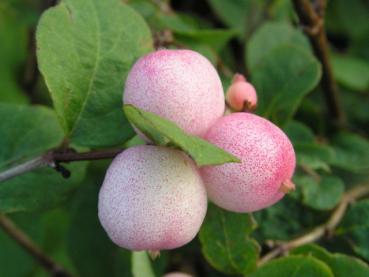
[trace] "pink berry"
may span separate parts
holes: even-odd
[[[248,113],[233,113],[220,119],[210,129],[205,136],[205,139],[214,144],[233,154],[241,159],[241,163],[230,163],[218,166],[206,166],[201,169],[201,174],[208,192],[209,198],[216,204],[228,210],[238,212],[253,212],[267,207],[272,205],[281,199],[285,193],[295,188],[291,180],[295,167],[295,155],[293,147],[287,136],[275,125],[269,121],[256,115]]]
[[[117,156],[111,164],[107,172],[99,194],[98,213],[100,221],[111,240],[121,247],[133,250],[147,250],[153,252],[180,247],[193,239],[199,230],[204,218],[207,207],[206,192],[199,174],[193,161],[181,151],[158,146],[141,145],[129,148]]]
[[[233,80],[231,85],[227,91],[226,95],[226,99],[229,106],[235,111],[255,111],[257,104],[257,96],[255,88],[248,82],[246,80],[244,76],[240,74],[236,74]]]
[[[163,276],[164,277],[192,277],[194,276],[185,273],[179,272],[171,272],[173,273],[168,273]]]
[[[203,56],[196,52],[189,50],[159,50],[143,57],[136,62],[130,72],[127,78],[123,99],[125,104],[131,104],[146,111],[151,112],[175,122],[188,133],[199,136],[203,135],[212,124],[223,115],[225,108],[225,103],[223,90],[221,82],[217,72],[211,63]]]

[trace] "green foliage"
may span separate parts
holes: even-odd
[[[287,276],[294,277],[312,277],[310,276],[319,277],[334,277],[333,273],[329,267],[326,264],[315,258],[310,256],[305,257],[295,256],[288,256],[290,257],[281,258],[270,262],[263,266],[254,273],[249,276],[252,277],[283,277]]]
[[[104,146],[118,144],[131,137],[133,134],[121,110],[121,105],[123,82],[133,62],[146,52],[152,50],[150,32],[143,19],[129,7],[117,0],[100,1],[96,0],[91,1],[85,0],[70,1],[66,0],[60,4],[44,13],[37,28],[38,60],[40,68],[51,94],[54,105],[66,134],[74,142],[80,145],[91,146]]]
[[[200,233],[200,238],[202,245],[202,250],[209,263],[217,269],[223,272],[231,274],[245,274],[255,269],[257,260],[259,255],[260,247],[256,241],[249,236],[256,227],[256,223],[250,214],[239,214],[226,211],[211,204],[209,207],[205,221],[202,226]]]
[[[126,115],[130,122],[152,141],[159,145],[172,145],[184,151],[192,157],[198,166],[211,165],[217,165],[229,162],[239,162],[238,158],[213,145],[198,137],[187,134],[174,123],[155,114],[141,110],[131,105],[124,105],[124,110]]]

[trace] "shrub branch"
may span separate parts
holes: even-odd
[[[49,257],[22,231],[6,216],[0,213],[0,225],[3,230],[22,247],[31,255],[35,258],[44,269],[50,273],[50,276],[59,277],[71,277],[72,275],[66,271],[63,267],[58,264]]]
[[[328,110],[332,118],[337,122],[339,126],[343,126],[345,122],[345,117],[344,112],[341,107],[341,103],[337,84],[334,78],[332,68],[329,57],[328,43],[324,26],[324,16],[326,4],[326,0],[318,0],[314,1],[314,5],[308,0],[292,0],[297,14],[306,34],[308,37],[313,48],[315,54],[322,64],[323,75],[322,76],[321,85],[323,89],[324,95],[328,108]]]
[[[327,222],[315,228],[311,231],[293,240],[281,243],[275,248],[265,255],[260,259],[258,265],[260,266],[264,264],[272,259],[277,257],[285,253],[294,248],[310,243],[317,241],[326,236],[331,237],[335,229],[339,224],[344,216],[350,203],[368,194],[369,194],[369,184],[364,184],[356,187],[346,192],[343,196],[339,204],[336,208]]]

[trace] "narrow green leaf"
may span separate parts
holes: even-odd
[[[119,0],[63,0],[59,5],[46,11],[41,18],[37,29],[38,63],[52,97],[54,105],[60,120],[67,134],[75,144],[87,146],[102,146],[118,144],[123,142],[134,134],[121,110],[121,105],[124,81],[129,69],[135,60],[144,54],[152,50],[152,41],[149,28],[139,14]]]
[[[291,251],[291,254],[298,255],[312,256],[322,261],[328,265],[332,271],[335,277],[345,277],[349,276],[360,277],[365,277],[369,276],[369,266],[365,263],[359,259],[343,254],[336,253],[332,254],[325,249],[315,244],[310,244],[308,245],[302,246]]]
[[[334,277],[334,276],[331,270],[326,264],[319,260],[313,257],[291,256],[287,256],[289,257],[280,258],[269,262],[260,268],[255,272],[248,276],[253,277],[312,277]]]
[[[214,145],[213,145],[198,137],[187,134],[173,122],[166,119],[162,118],[155,114],[150,112],[146,112],[137,108],[132,105],[124,105],[124,110],[127,117],[131,123],[141,131],[150,139],[158,145],[173,145],[181,149],[190,155],[194,160],[198,166],[211,165],[218,165],[229,162],[239,162],[239,159],[221,149]]]
[[[228,212],[211,204],[209,207],[206,217],[199,234],[202,245],[202,251],[205,257],[211,265],[220,271],[230,274],[245,274],[250,272],[255,269],[257,260],[259,255],[260,248],[256,241],[249,237],[250,233],[256,228],[256,224],[251,215]]]

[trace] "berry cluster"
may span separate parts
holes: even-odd
[[[126,82],[123,103],[133,105],[143,110],[155,113],[174,122],[188,133],[199,136],[238,157],[242,162],[197,168],[194,162],[184,153],[178,150],[160,146],[144,145],[132,147],[118,155],[113,161],[108,170],[99,195],[99,219],[110,238],[121,247],[133,250],[146,250],[152,252],[180,247],[193,239],[199,230],[207,211],[207,197],[218,206],[234,212],[251,212],[263,209],[277,202],[294,186],[291,180],[295,166],[295,154],[291,143],[282,130],[266,119],[250,113],[256,108],[257,98],[255,88],[241,75],[237,74],[226,94],[227,104],[235,112],[225,116],[225,99],[221,82],[216,70],[206,58],[196,52],[188,50],[160,50],[140,58],[130,71]]]

